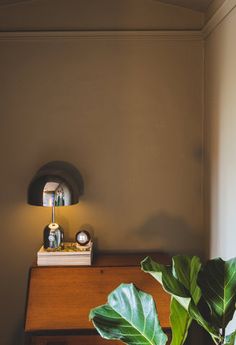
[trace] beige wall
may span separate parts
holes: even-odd
[[[209,220],[211,232],[210,247],[211,256],[217,256],[230,257],[235,256],[235,247],[236,235],[235,228],[236,222],[235,203],[236,187],[235,178],[236,162],[235,158],[236,152],[235,136],[236,124],[235,110],[236,104],[235,94],[236,72],[235,62],[236,60],[235,35],[236,19],[236,10],[234,9],[217,27],[206,40],[206,105],[207,127],[209,168],[209,184],[210,188],[209,193]]]
[[[206,99],[207,140],[208,160],[207,170],[208,176],[208,188],[207,202],[209,219],[208,220],[210,232],[210,253],[211,257],[221,257],[228,259],[235,256],[236,230],[236,214],[235,210],[236,200],[236,182],[235,178],[236,164],[236,143],[235,139],[236,125],[236,118],[235,114],[236,102],[235,94],[236,76],[236,48],[235,44],[236,24],[236,9],[234,8],[215,29],[206,40],[206,71],[205,75]],[[229,326],[229,332],[235,330],[236,318]]]
[[[27,187],[35,171],[47,161],[60,159],[73,163],[84,177],[85,193],[79,205],[60,209],[56,217],[65,229],[66,237],[73,239],[75,232],[84,224],[89,224],[93,230],[99,250],[131,251],[162,250],[173,252],[204,254],[204,236],[202,222],[202,42],[188,37],[166,37],[158,36],[147,39],[138,37],[121,38],[45,38],[9,39],[0,41],[1,95],[0,111],[1,115],[0,137],[1,141],[1,203],[2,251],[1,296],[5,318],[1,322],[1,344],[20,344],[15,335],[22,326],[28,267],[29,268],[41,243],[43,227],[50,221],[50,211],[45,208],[27,206],[26,201]]]

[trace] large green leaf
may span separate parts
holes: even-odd
[[[189,292],[181,282],[177,279],[176,275],[173,274],[171,266],[167,266],[160,264],[159,264],[154,261],[149,257],[146,257],[141,263],[142,270],[147,273],[150,273],[163,287],[165,291],[169,293],[187,310],[188,310],[189,304],[191,300],[191,296]]]
[[[184,286],[189,292],[193,300],[197,304],[201,296],[201,291],[197,284],[197,279],[198,273],[201,267],[201,263],[199,258],[195,256],[194,257],[186,256],[179,256],[181,255],[173,257],[173,263],[172,270],[173,274]],[[171,345],[181,345],[185,342],[188,332],[190,326],[192,321],[192,317],[189,314],[179,303],[175,298],[172,298],[170,311],[171,309],[170,319],[172,327],[172,340]]]
[[[198,304],[199,301],[201,296],[201,291],[197,283],[197,280],[198,274],[201,268],[201,263],[199,258],[195,256],[185,256],[179,255],[173,257],[173,273],[180,282],[182,283],[189,293],[195,304]]]
[[[191,325],[192,319],[188,311],[192,297],[194,301],[197,304],[201,296],[201,292],[196,283],[197,275],[200,269],[201,265],[199,258],[186,256],[175,256],[173,259],[173,263],[172,267],[158,264],[149,258],[146,258],[142,263],[142,267],[144,271],[152,274],[163,286],[165,290],[173,295],[170,308],[170,319],[172,327],[172,340],[171,345],[181,345],[185,342],[188,332],[189,326]]]
[[[101,336],[107,339],[118,339],[129,345],[165,345],[167,341],[167,337],[161,328],[156,310],[155,303],[151,295],[145,293],[138,289],[132,284],[122,284],[109,295],[107,304],[91,310],[90,314],[90,318]]]
[[[174,334],[174,339],[178,339],[175,343],[179,345],[183,344],[187,334],[188,329],[191,323],[191,319],[195,319],[201,326],[211,334],[214,341],[216,342],[216,337],[218,336],[218,332],[203,318],[197,307],[197,304],[201,296],[201,292],[197,284],[197,278],[201,265],[199,258],[186,256],[175,256],[172,260],[172,266],[166,266],[156,263],[149,256],[142,261],[141,265],[144,272],[150,273],[163,287],[165,291],[172,295],[173,298],[183,307],[179,312],[183,317],[181,321],[181,327],[177,325],[178,315],[173,315],[173,313],[177,313],[178,303],[171,307],[171,315],[172,329]],[[185,308],[186,313],[182,312]]]
[[[225,261],[220,258],[216,258],[218,259],[209,260],[200,273],[198,281],[202,291],[203,296],[209,306],[211,314],[212,322],[216,327],[224,329],[232,318],[235,311],[236,295],[236,258],[226,261]]]
[[[176,299],[172,298],[171,302],[170,311],[170,320],[172,328],[172,336],[171,345],[183,345],[187,337],[188,333],[189,326],[191,325],[192,319],[189,315],[189,314],[179,303]]]
[[[234,332],[227,336],[226,337],[225,345],[236,345],[236,329]]]

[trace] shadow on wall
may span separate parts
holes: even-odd
[[[163,212],[156,215],[154,215],[150,218],[139,228],[132,230],[132,237],[134,236],[143,242],[144,246],[153,247],[153,250],[158,250],[167,252],[171,254],[182,254],[199,255],[200,257],[204,257],[205,251],[205,241],[202,234],[200,232],[201,229],[196,229],[188,225],[184,219],[180,217],[171,216],[164,212]]]
[[[23,328],[24,330],[24,325],[23,321],[20,321],[14,330],[14,333],[12,335],[12,339],[10,345],[17,345],[24,344],[24,335]]]

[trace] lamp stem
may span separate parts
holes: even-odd
[[[53,204],[52,209],[52,223],[55,223],[55,207]]]

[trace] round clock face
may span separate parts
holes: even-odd
[[[76,232],[76,236],[75,238],[76,242],[80,245],[83,246],[88,244],[91,238],[91,237],[88,231],[84,230],[83,230]]]

